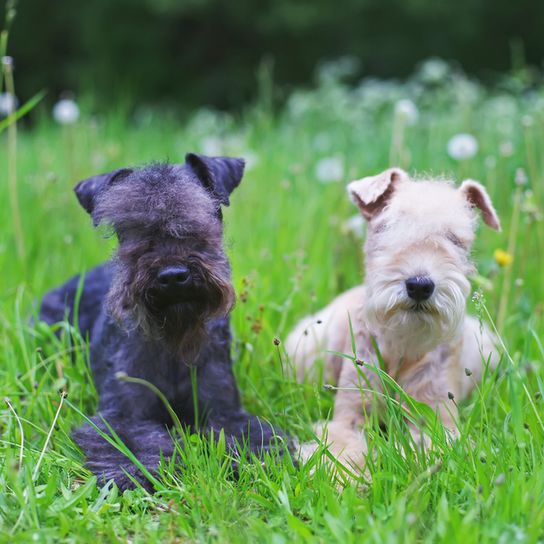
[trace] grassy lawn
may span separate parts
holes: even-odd
[[[0,143],[0,334],[0,540],[8,542],[53,541],[161,542],[170,541],[269,542],[311,541],[328,542],[542,542],[544,538],[543,282],[544,226],[541,215],[544,199],[544,90],[518,93],[514,79],[505,83],[504,90],[490,93],[465,80],[450,76],[442,83],[368,84],[351,92],[333,79],[325,79],[317,90],[292,96],[284,111],[272,114],[265,102],[237,118],[202,110],[182,124],[167,112],[141,111],[136,117],[117,112],[104,117],[85,114],[76,125],[60,127],[44,117],[31,128],[20,127],[17,137],[16,178],[22,230],[17,236],[8,189],[8,163],[14,159],[5,132]],[[495,322],[505,347],[500,367],[461,408],[461,439],[451,447],[439,441],[428,455],[404,447],[406,434],[395,413],[387,414],[387,433],[372,424],[367,432],[375,454],[369,462],[373,482],[352,483],[340,492],[329,469],[317,461],[297,468],[288,456],[265,464],[242,463],[238,480],[231,477],[222,449],[194,435],[183,452],[186,469],[174,475],[165,470],[157,493],[151,496],[140,490],[119,493],[113,485],[98,488],[69,432],[96,408],[97,396],[89,377],[85,347],[55,341],[46,327],[29,324],[44,291],[106,259],[116,244],[105,230],[95,231],[71,190],[75,183],[88,175],[127,165],[140,165],[152,160],[182,161],[186,150],[247,156],[250,166],[225,215],[227,243],[239,300],[233,314],[235,369],[246,407],[303,440],[311,438],[311,423],[330,414],[334,393],[317,383],[296,384],[288,375],[285,355],[273,338],[285,339],[297,319],[327,303],[332,297],[361,280],[361,238],[345,223],[357,213],[344,191],[347,181],[381,171],[394,162],[417,174],[445,174],[458,182],[470,176],[487,186],[502,220],[502,233],[481,227],[473,255],[481,273],[473,285],[484,295],[468,302],[468,311]],[[475,136],[479,147],[475,157],[457,162],[448,155],[447,143],[454,134],[467,132]],[[409,95],[419,107],[417,120],[393,113],[396,100]],[[497,248],[514,255],[511,265],[500,267],[493,256]]]

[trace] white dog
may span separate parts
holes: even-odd
[[[350,183],[347,190],[369,225],[365,249],[365,278],[363,284],[344,293],[319,312],[302,320],[287,338],[286,349],[296,367],[298,379],[315,378],[316,362],[321,360],[328,378],[338,384],[333,419],[326,427],[326,439],[331,451],[341,462],[358,467],[364,466],[366,448],[362,427],[373,396],[367,389],[380,390],[380,379],[372,365],[378,365],[374,344],[378,346],[387,373],[399,383],[407,394],[433,407],[453,437],[458,435],[456,401],[466,397],[481,378],[485,360],[492,368],[498,363],[492,333],[475,319],[466,315],[466,301],[471,289],[467,277],[474,269],[469,257],[477,224],[476,207],[481,211],[484,222],[493,229],[500,230],[499,220],[485,188],[475,181],[467,180],[458,188],[446,181],[413,181],[403,170],[392,168],[376,176],[367,177]],[[427,439],[414,424],[410,426],[415,440],[428,445]],[[306,444],[301,449],[302,458],[306,458],[316,450],[317,444]],[[354,361],[354,357],[368,364],[361,366]],[[318,425],[316,432],[322,432],[323,425]]]

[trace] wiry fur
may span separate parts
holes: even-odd
[[[94,424],[109,433],[105,420],[150,472],[155,471],[161,455],[167,458],[172,455],[171,416],[159,398],[144,386],[117,380],[119,373],[146,380],[154,385],[163,393],[183,424],[203,432],[224,430],[228,447],[247,443],[251,451],[259,455],[271,446],[276,435],[271,426],[246,413],[242,407],[231,367],[229,313],[234,301],[229,262],[223,250],[221,204],[228,204],[230,194],[242,177],[243,161],[237,159],[206,157],[189,154],[184,165],[155,164],[139,170],[125,169],[83,180],[75,189],[81,205],[92,215],[94,223],[111,225],[120,241],[113,262],[97,267],[86,274],[79,309],[79,326],[82,334],[90,337],[90,354],[94,380],[100,396],[99,415],[92,418]],[[88,466],[103,481],[113,478],[121,489],[133,486],[128,473],[148,487],[149,482],[127,458],[101,438],[92,426],[86,425],[74,432],[74,437],[85,452]],[[67,310],[71,321],[79,281],[78,276],[44,296],[40,315],[45,322],[54,323],[63,319]],[[184,267],[188,272],[188,282],[166,289],[160,282],[160,273],[172,267]],[[196,400],[191,375],[192,368],[196,382]]]
[[[108,297],[108,309],[123,327],[137,327],[148,336],[162,339],[186,358],[193,359],[205,337],[204,323],[211,318],[228,314],[234,302],[234,293],[230,280],[230,268],[222,247],[222,229],[219,214],[219,203],[210,198],[209,193],[197,179],[180,177],[181,167],[163,164],[132,173],[118,181],[98,198],[93,215],[96,222],[106,222],[112,225],[122,242],[114,261],[114,277]],[[165,308],[155,299],[155,284],[158,270],[177,263],[188,266],[195,281],[192,300]]]
[[[338,353],[357,358],[371,365],[378,364],[373,342],[377,344],[389,374],[412,396],[436,409],[452,435],[456,437],[456,406],[450,397],[460,400],[470,392],[482,375],[483,361],[490,359],[491,368],[498,362],[490,330],[465,314],[470,285],[467,277],[474,269],[469,257],[477,222],[475,207],[480,208],[486,224],[500,229],[499,220],[483,186],[468,180],[458,189],[446,181],[412,181],[401,169],[391,169],[378,175],[353,182],[347,187],[351,197],[369,223],[365,251],[365,278],[363,284],[341,295],[320,312],[301,321],[287,339],[286,348],[296,366],[298,379],[313,378],[320,360],[324,363],[325,377],[339,384],[332,423],[325,432],[333,452],[344,462],[362,467],[365,461],[366,445],[361,431],[365,413],[371,409],[373,395],[364,389],[380,389],[380,381],[372,368],[364,367],[365,381],[361,377],[361,369],[350,359],[340,357]],[[419,276],[432,278],[435,286],[432,296],[423,302],[416,303],[407,294],[406,279]],[[315,449],[315,444],[305,444],[300,452],[307,458]],[[414,426],[412,432],[417,441],[425,440]],[[352,332],[356,343],[355,355],[352,346]],[[465,374],[465,368],[471,369],[472,376]]]

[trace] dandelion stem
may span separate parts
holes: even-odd
[[[406,123],[402,115],[395,114],[393,124],[393,130],[391,147],[389,161],[390,159],[390,165],[397,165],[400,167],[407,167],[404,160],[404,136]]]
[[[521,186],[517,186],[514,196],[514,206],[512,214],[512,219],[510,224],[510,228],[507,253],[515,257],[516,242],[519,225],[520,214],[522,195],[523,190]],[[513,265],[504,268],[503,286],[499,303],[499,307],[497,319],[497,330],[502,333],[507,310],[511,284],[512,269]]]
[[[20,260],[24,262],[25,250],[23,232],[18,199],[17,186],[17,125],[15,119],[8,126],[7,142],[8,152],[8,180],[10,204],[12,215],[13,225],[17,254]],[[13,73],[13,66],[12,59],[8,57],[3,57],[2,61],[6,90],[11,96],[15,97],[15,93]]]
[[[540,187],[538,170],[534,142],[531,131],[531,125],[527,126],[524,126],[524,133],[525,145],[529,175],[529,176],[532,181],[531,186],[534,196],[536,202],[540,202]]]
[[[19,429],[21,437],[20,450],[18,466],[18,469],[21,470],[23,462],[24,452],[24,446],[25,440],[24,431],[21,420],[11,403],[9,398],[5,397],[4,399],[8,407],[13,414],[18,424]]]
[[[61,411],[64,401],[66,397],[66,393],[62,392],[60,398],[60,402],[52,422],[48,433],[42,449],[37,463],[33,472],[32,480],[35,481],[39,473],[40,467],[46,450],[48,446],[54,429]]]

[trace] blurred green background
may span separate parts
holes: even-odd
[[[238,108],[253,100],[259,93],[259,76],[264,65],[272,76],[279,99],[295,87],[312,85],[316,67],[321,62],[345,56],[352,57],[349,76],[355,81],[362,76],[405,77],[423,59],[433,56],[455,61],[468,73],[488,82],[496,82],[498,74],[523,65],[542,67],[544,56],[544,2],[535,0],[460,0],[452,3],[427,0],[259,0],[181,0],[94,0],[85,2],[70,0],[20,0],[15,7],[17,13],[10,36],[8,51],[15,59],[17,93],[22,102],[44,87],[51,103],[65,90],[90,96],[100,109],[112,108],[122,100],[131,105],[159,103],[182,110],[204,105],[222,109]],[[0,4],[0,12],[5,13],[4,0]]]

